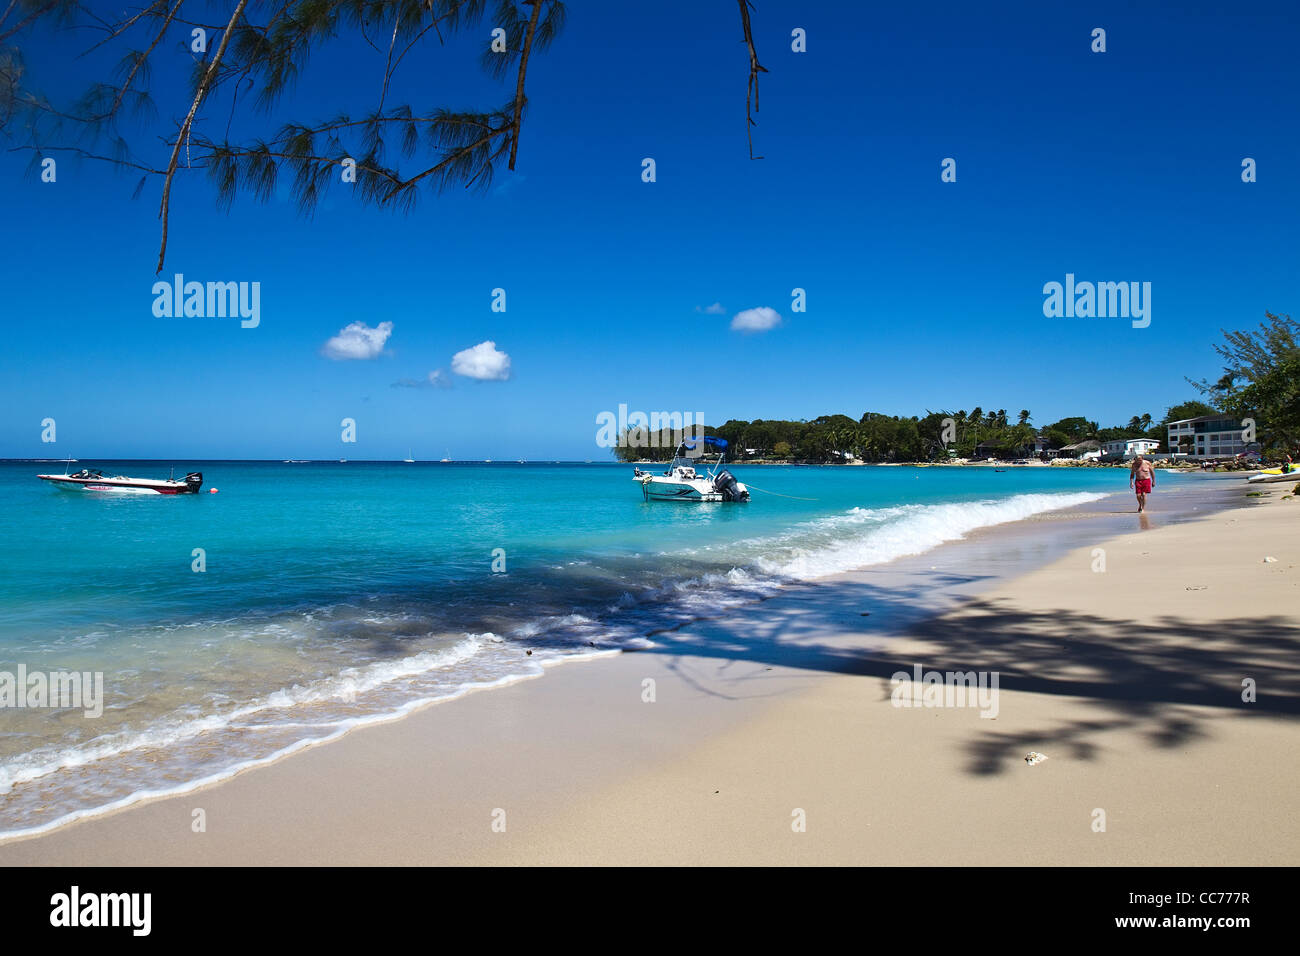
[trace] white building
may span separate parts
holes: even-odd
[[[1194,458],[1222,458],[1231,457],[1246,451],[1246,444],[1243,439],[1241,422],[1220,414],[1186,419],[1168,423],[1168,445],[1171,452]]]
[[[1132,457],[1139,455],[1148,455],[1158,450],[1160,445],[1159,441],[1140,438],[1131,438],[1110,441],[1103,444],[1102,451],[1105,456]]]

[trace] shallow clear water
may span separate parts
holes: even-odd
[[[643,641],[646,634],[710,610],[752,600],[781,586],[924,551],[973,530],[1127,490],[1127,473],[1116,469],[841,467],[735,467],[736,477],[756,488],[749,504],[644,502],[627,465],[176,462],[176,474],[202,469],[206,484],[200,496],[136,496],[61,490],[34,478],[61,465],[0,462],[0,494],[7,505],[6,531],[0,541],[0,672],[103,672],[103,714],[89,719],[80,708],[0,708],[0,834],[31,829],[147,793],[179,789],[373,719],[480,686],[536,675],[546,663]],[[77,464],[143,477],[165,477],[173,463],[96,461]],[[195,549],[202,549],[206,570],[194,571]]]

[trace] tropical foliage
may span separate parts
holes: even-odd
[[[1265,311],[1265,321],[1254,330],[1225,332],[1225,341],[1214,348],[1225,363],[1222,377],[1212,384],[1207,382],[1195,383],[1219,408],[1236,418],[1254,420],[1261,444],[1278,449],[1293,447],[1300,442],[1300,341],[1300,323],[1285,314],[1273,314]]]
[[[731,420],[718,427],[706,427],[705,433],[728,441],[728,460],[788,460],[819,463],[932,461],[956,457],[1022,458],[1036,454],[1035,439],[1041,439],[1043,449],[1056,449],[1090,439],[1104,442],[1121,438],[1151,437],[1165,443],[1164,422],[1215,411],[1202,403],[1192,402],[1171,406],[1158,424],[1148,412],[1133,416],[1127,425],[1103,428],[1083,417],[1069,417],[1037,430],[1033,425],[1030,411],[1022,408],[1013,422],[1005,409],[986,412],[979,406],[969,411],[929,411],[923,416],[902,417],[868,411],[857,419],[843,414],[826,415],[810,420]],[[630,428],[613,454],[621,460],[669,460],[683,436],[681,432],[666,429],[655,435]]]

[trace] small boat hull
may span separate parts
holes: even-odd
[[[81,472],[73,475],[37,475],[40,479],[65,490],[128,494],[161,495],[193,494],[199,492],[203,481],[201,473],[192,473],[182,480],[158,480],[129,478],[124,476],[106,477],[96,472]]]
[[[652,479],[642,484],[645,500],[704,501],[722,501],[722,495],[714,491],[708,482],[687,482],[659,479]]]
[[[702,502],[748,501],[749,493],[745,485],[730,479],[730,483],[725,489],[706,477],[686,477],[678,475],[655,476],[644,472],[638,472],[633,479],[642,486],[644,500]]]
[[[1249,478],[1248,483],[1253,484],[1257,484],[1279,482],[1300,482],[1300,470],[1296,470],[1287,474],[1275,473],[1262,473]]]

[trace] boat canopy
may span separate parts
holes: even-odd
[[[722,449],[727,448],[729,444],[727,440],[710,436],[705,436],[702,440],[706,446],[713,446]],[[696,440],[687,440],[682,443],[688,448],[696,448]]]

